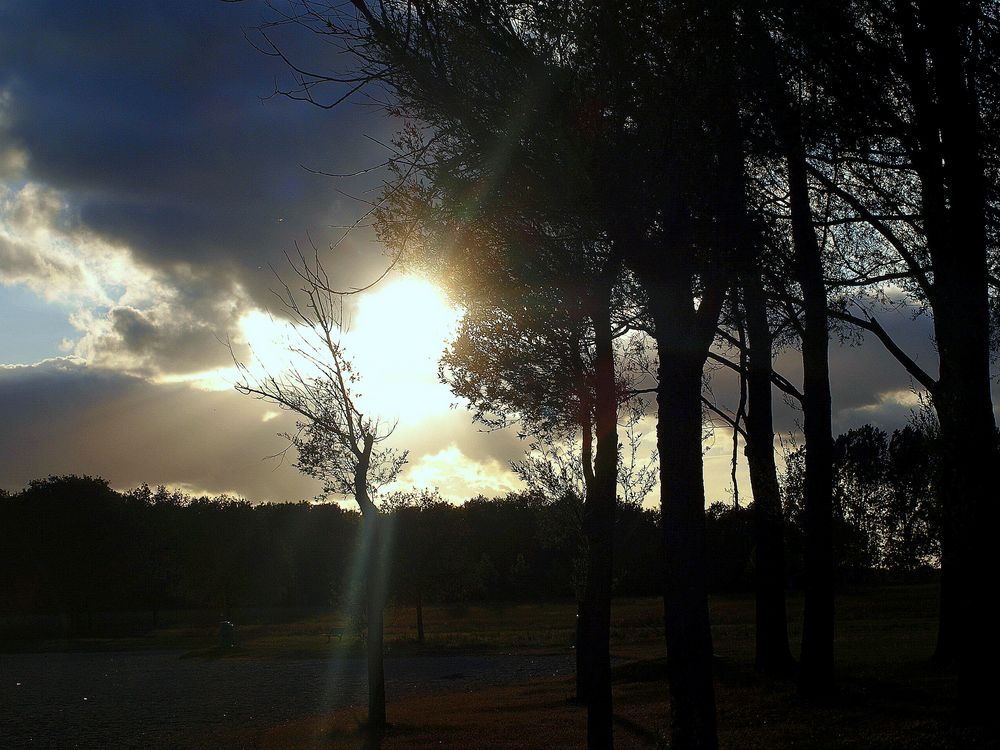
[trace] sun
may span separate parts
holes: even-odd
[[[349,335],[366,349],[372,348],[385,353],[391,353],[390,360],[397,362],[414,358],[437,357],[446,342],[453,334],[459,318],[457,310],[449,304],[440,290],[428,281],[418,277],[407,276],[395,279],[384,286],[362,295],[359,299],[357,311],[349,327]]]
[[[361,295],[343,340],[346,348],[362,376],[361,389],[365,405],[374,412],[405,422],[447,411],[452,401],[450,390],[438,381],[437,364],[447,343],[454,335],[461,317],[460,312],[450,304],[438,287],[420,277],[402,276]]]
[[[454,336],[462,315],[431,282],[418,277],[400,276],[348,301],[344,308],[350,309],[340,339],[349,358],[360,375],[358,404],[368,415],[397,420],[408,426],[430,416],[446,414],[454,400],[449,390],[438,378],[438,361],[447,344]],[[249,355],[244,364],[253,375],[263,377],[294,371],[307,377],[320,375],[320,369],[296,352],[297,348],[314,349],[321,358],[322,351],[312,331],[256,308],[242,315],[233,341],[238,347],[249,346]],[[159,382],[182,382],[206,390],[228,390],[241,378],[236,368],[231,366],[187,375],[161,378]]]
[[[460,310],[449,304],[441,290],[426,279],[413,276],[399,276],[366,292],[361,293],[353,300],[354,308],[348,315],[340,338],[348,356],[361,376],[359,404],[367,413],[409,424],[431,416],[446,414],[454,400],[449,390],[438,378],[438,361],[447,344],[454,336],[461,318]],[[244,364],[256,376],[276,375],[294,370],[306,376],[319,375],[320,370],[294,352],[295,348],[310,348],[317,344],[310,330],[256,308],[242,315],[233,342],[238,346],[249,346],[250,353]],[[159,382],[183,382],[203,390],[229,390],[240,377],[236,369],[230,366],[203,372],[161,378]],[[316,351],[322,356],[321,346]]]

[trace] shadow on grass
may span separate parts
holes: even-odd
[[[647,747],[654,748],[667,748],[666,739],[660,736],[656,733],[636,722],[618,714],[613,714],[613,720],[614,724],[628,732],[633,736],[643,742]]]
[[[665,681],[667,677],[667,661],[666,657],[638,660],[614,666],[612,670],[612,680],[616,683],[651,682],[658,681]]]
[[[371,727],[362,718],[356,718],[351,725],[344,727],[330,726],[319,733],[316,737],[315,747],[349,748],[360,750],[380,750],[387,744],[397,747],[410,745],[408,741],[412,737],[424,736],[429,733],[441,737],[443,743],[449,732],[449,728],[444,726],[424,725],[415,725],[394,722],[382,727]]]

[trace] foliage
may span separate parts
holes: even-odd
[[[838,436],[834,444],[835,549],[838,566],[844,576],[857,578],[875,570],[905,573],[937,565],[940,553],[941,516],[939,507],[938,448],[934,434],[912,424],[888,434],[872,425],[865,425]],[[804,463],[805,448],[795,448],[785,455],[785,468],[782,478],[782,493],[787,516],[796,537],[801,534]],[[791,550],[801,549],[799,538],[790,539]]]
[[[354,498],[363,514],[378,512],[373,499],[379,488],[397,478],[407,458],[407,452],[384,445],[396,428],[359,409],[356,388],[361,379],[341,342],[344,325],[344,294],[331,289],[329,277],[317,252],[311,260],[300,251],[295,259],[289,257],[290,271],[302,284],[296,292],[278,277],[282,292],[276,293],[295,328],[285,343],[290,359],[286,367],[275,369],[272,363],[252,362],[248,365],[240,360],[230,344],[230,350],[239,375],[235,388],[238,392],[291,411],[302,419],[297,422],[298,432],[285,437],[298,456],[296,467],[305,474],[322,481],[325,494],[347,495]]]

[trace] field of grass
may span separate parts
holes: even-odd
[[[859,748],[959,749],[1000,747],[995,735],[955,724],[953,717],[954,676],[929,661],[936,631],[937,591],[932,585],[859,590],[839,596],[837,631],[838,692],[822,704],[800,700],[791,681],[764,680],[753,673],[752,599],[744,596],[720,596],[712,599],[720,741],[722,748]],[[466,693],[418,697],[390,704],[390,729],[378,745],[385,750],[433,747],[493,749],[510,748],[577,748],[584,745],[586,710],[569,701],[573,680],[564,678]],[[660,630],[661,604],[657,599],[617,601],[614,608],[613,652],[618,659],[615,669],[615,741],[618,748],[668,748],[670,712]],[[571,634],[571,604],[435,610],[428,622],[428,647],[564,647]],[[354,710],[309,717],[258,733],[233,739],[248,746],[264,748],[365,747],[362,712]],[[396,645],[412,636],[400,611],[395,613],[390,630]],[[801,598],[789,601],[791,623],[801,621]],[[793,651],[798,647],[798,628],[792,625]]]
[[[929,661],[936,633],[937,591],[934,585],[869,588],[841,593],[837,603],[836,648],[839,692],[824,704],[801,701],[791,681],[766,681],[753,673],[753,600],[747,595],[716,596],[711,599],[721,744],[725,748],[992,748],[1000,744],[980,730],[959,727],[953,720],[954,675]],[[571,677],[501,687],[411,697],[389,702],[390,729],[381,742],[382,748],[573,748],[582,746],[585,733],[585,710],[569,701],[573,688]],[[478,604],[424,607],[425,644],[417,644],[414,609],[390,606],[386,622],[387,655],[432,655],[446,653],[569,653],[573,642],[575,606],[572,602],[522,604]],[[239,646],[220,649],[210,613],[175,618],[175,622],[142,638],[35,643],[33,648],[174,648],[196,658],[280,659],[362,653],[363,643],[349,622],[328,614],[302,613],[282,618],[280,612],[238,615]],[[612,652],[615,659],[616,747],[666,747],[669,719],[663,651],[661,599],[618,599],[613,606]],[[353,709],[303,717],[283,725],[252,730],[225,739],[224,745],[260,748],[362,747],[363,712]],[[798,650],[801,598],[791,596],[789,610],[793,652]],[[345,637],[328,641],[324,634],[334,627],[345,627]]]
[[[231,649],[218,649],[219,614],[210,611],[169,613],[162,618],[168,623],[141,636],[58,639],[0,639],[0,651],[96,650],[161,649],[188,651],[193,654],[251,658],[262,657],[322,658],[333,652],[362,652],[364,644],[358,628],[350,619],[335,613],[285,610],[239,610],[231,616],[237,628],[238,647]],[[575,633],[576,604],[569,600],[549,603],[478,603],[424,606],[425,643],[417,643],[416,613],[413,607],[388,606],[385,619],[385,641],[388,654],[528,652],[557,652],[572,649]],[[659,599],[622,600],[615,603],[614,638],[624,644],[658,638],[662,625],[662,606]],[[344,636],[328,640],[325,634],[340,627]]]
[[[936,629],[937,592],[934,586],[905,586],[858,590],[838,597],[837,641],[838,689],[835,697],[819,703],[799,699],[792,681],[764,680],[753,673],[752,599],[743,595],[712,598],[720,739],[722,748],[862,748],[955,749],[1000,747],[995,735],[955,723],[953,711],[954,676],[930,662]],[[385,750],[420,748],[578,748],[584,744],[586,711],[568,700],[573,688],[570,677],[470,692],[415,697],[389,704],[391,728],[378,744]],[[669,713],[661,635],[661,602],[654,599],[616,601],[614,609],[615,701],[616,748],[668,748]],[[425,619],[429,649],[564,649],[571,637],[572,604],[434,609]],[[362,727],[365,713],[356,709],[308,717],[263,731],[231,738],[240,745],[259,748],[366,747]],[[414,635],[402,611],[394,611],[389,630],[393,648],[406,647]],[[793,650],[797,650],[801,599],[789,600]]]

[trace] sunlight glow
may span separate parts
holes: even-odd
[[[446,413],[453,400],[448,388],[437,380],[437,362],[448,341],[454,334],[461,314],[448,304],[442,293],[431,282],[415,277],[399,277],[357,297],[355,311],[348,316],[346,329],[341,338],[349,358],[360,375],[358,405],[368,414],[411,424],[432,415]],[[314,368],[290,352],[288,348],[314,343],[309,331],[260,310],[254,310],[241,317],[234,345],[249,345],[252,355],[246,363],[252,372],[276,374],[294,368],[306,376],[316,373]],[[237,378],[233,367],[176,378],[205,389],[230,389]]]
[[[183,384],[199,390],[210,391],[231,391],[236,378],[235,368],[229,366],[191,373],[171,373],[157,376],[151,381],[158,385],[169,384]]]
[[[397,421],[409,435],[419,434],[421,422],[447,414],[455,400],[447,387],[438,380],[438,360],[451,337],[455,334],[462,315],[433,284],[421,278],[401,276],[357,296],[340,340],[361,378],[355,388],[358,407],[368,416]],[[233,349],[254,376],[277,375],[294,368],[306,378],[319,372],[289,348],[312,346],[316,342],[309,330],[261,310],[253,310],[240,317],[238,330],[232,333]],[[503,464],[480,464],[465,457],[456,446],[432,456],[420,456],[418,445],[399,445],[418,451],[397,489],[438,486],[459,498],[480,492],[491,494],[513,490],[515,480]],[[232,366],[197,373],[161,376],[158,383],[181,383],[204,390],[230,390],[240,378],[239,372]],[[267,423],[278,418],[280,413],[274,406],[262,412],[261,421]]]
[[[508,468],[495,459],[478,461],[466,455],[455,443],[438,452],[420,457],[407,469],[392,489],[427,488],[437,488],[445,499],[461,501],[479,494],[495,496],[523,489],[523,484]]]
[[[439,289],[426,280],[414,277],[402,277],[360,298],[356,316],[348,336],[356,354],[364,350],[373,364],[391,365],[395,367],[408,362],[430,360],[436,362],[447,339],[453,336],[459,319],[458,311],[449,305]]]
[[[253,354],[253,360],[269,372],[276,373],[286,370],[295,365],[301,367],[301,363],[296,361],[289,350],[290,346],[300,346],[300,339],[296,331],[296,327],[287,321],[274,317],[265,311],[254,310],[240,317],[240,342],[249,345]]]
[[[453,400],[449,389],[438,381],[437,364],[446,343],[454,334],[460,319],[460,312],[449,305],[441,292],[431,282],[415,277],[400,277],[359,298],[357,311],[344,338],[345,347],[361,373],[362,403],[373,413],[411,423],[429,416],[446,412]]]

